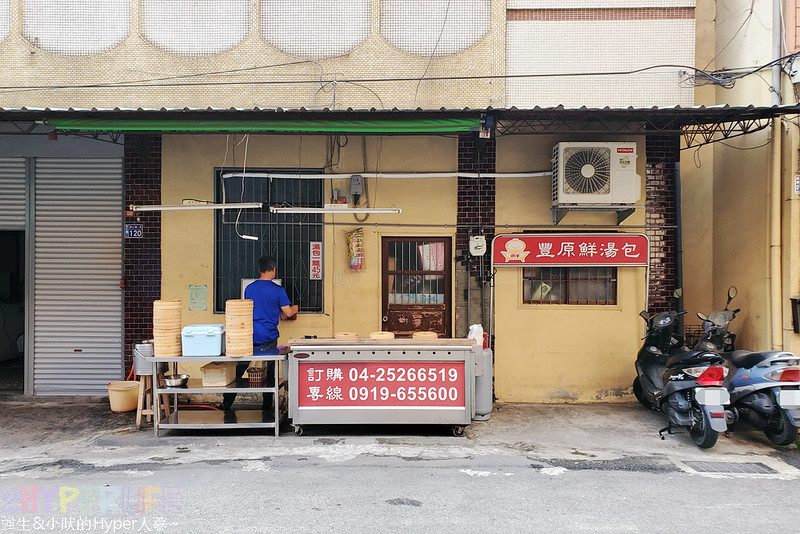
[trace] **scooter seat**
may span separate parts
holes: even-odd
[[[671,355],[666,364],[668,368],[693,364],[711,364],[722,363],[723,359],[719,355],[705,351],[701,351],[691,350],[692,351],[680,352]]]
[[[775,351],[755,352],[744,350],[736,350],[731,354],[730,359],[734,366],[738,368],[751,368],[775,354]]]

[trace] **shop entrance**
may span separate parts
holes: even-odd
[[[451,237],[382,237],[382,330],[394,332],[397,337],[408,337],[418,331],[434,331],[441,337],[451,337]]]
[[[24,313],[24,275],[25,271],[24,248],[25,232],[16,230],[1,230],[0,235],[0,249],[3,253],[0,257],[0,393],[22,393],[24,388],[24,351],[23,347]]]

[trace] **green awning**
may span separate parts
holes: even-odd
[[[432,133],[465,132],[480,129],[480,118],[470,118],[363,120],[292,120],[288,121],[270,120],[263,121],[255,120],[168,120],[98,119],[67,119],[53,118],[47,120],[48,126],[63,130],[81,130],[175,132],[282,132],[335,133]]]

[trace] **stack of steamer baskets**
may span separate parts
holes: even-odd
[[[181,336],[182,320],[181,314],[182,304],[180,300],[157,300],[153,302],[153,326],[154,344],[153,349],[155,357],[174,357],[182,355],[182,340]]]
[[[253,301],[249,299],[232,299],[226,301],[226,354],[230,357],[238,357],[249,356],[253,354]]]

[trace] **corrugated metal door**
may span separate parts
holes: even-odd
[[[46,158],[35,161],[34,332],[34,353],[33,385],[35,395],[106,395],[106,384],[122,377],[122,291],[119,286],[122,277],[123,159],[68,159]]]
[[[26,185],[26,160],[22,158],[0,158],[0,229],[9,230],[25,230]]]

